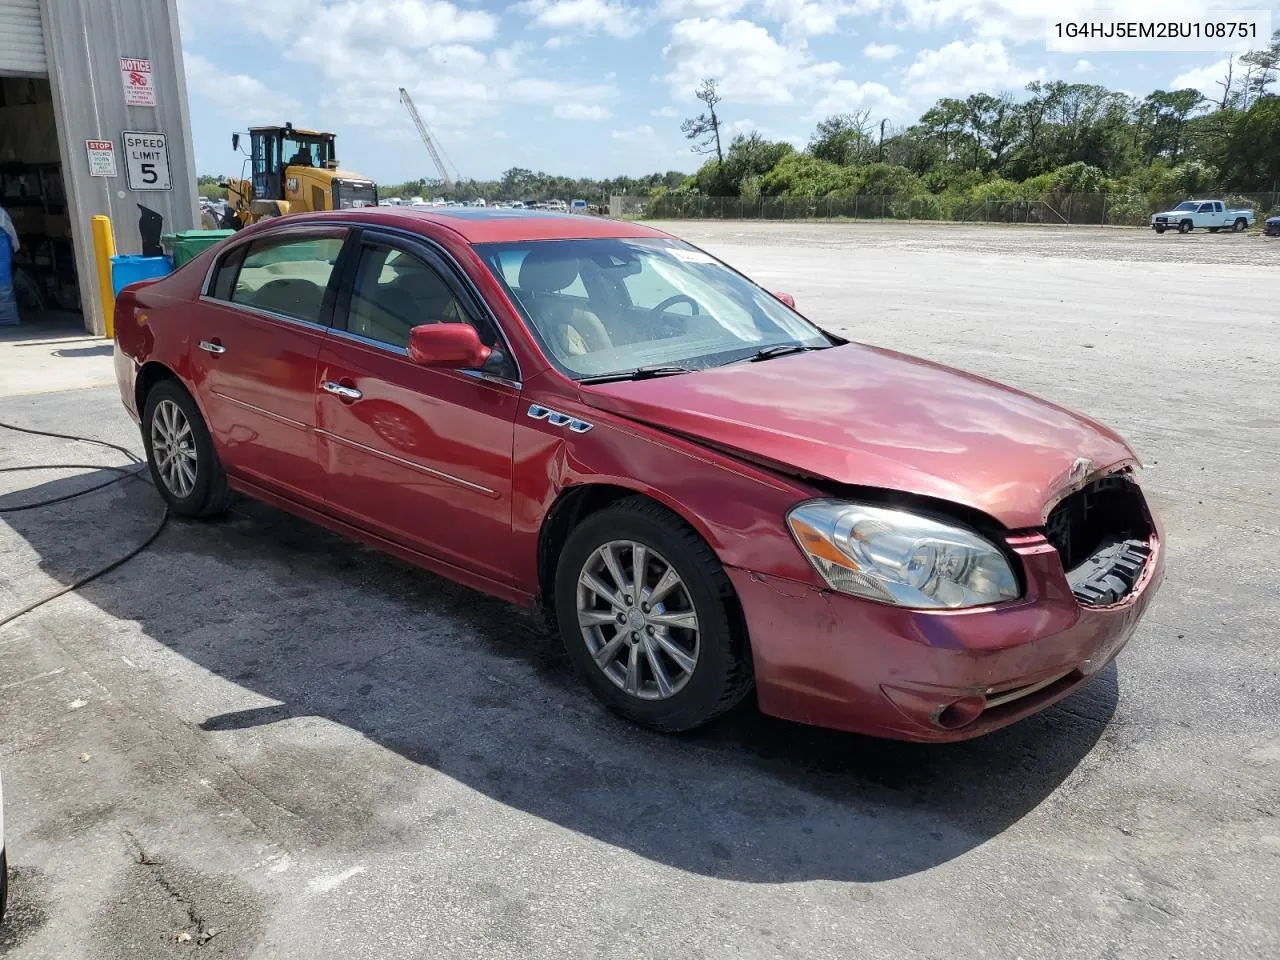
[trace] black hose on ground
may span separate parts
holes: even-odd
[[[0,422],[0,428],[24,434],[91,444],[117,451],[125,455],[134,465],[129,468],[94,464],[47,464],[0,468],[0,473],[61,469],[93,469],[104,470],[118,474],[111,479],[69,494],[10,507],[0,507],[0,514],[7,514],[59,504],[98,491],[132,477],[145,476],[146,462],[126,448],[106,441],[74,435],[39,430]],[[166,508],[157,525],[145,540],[122,556],[45,596],[34,601],[15,611],[0,618],[0,628],[52,601],[78,589],[123,565],[143,552],[161,535],[171,515]]]

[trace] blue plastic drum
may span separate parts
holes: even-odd
[[[114,295],[118,296],[121,290],[130,284],[140,281],[164,276],[172,272],[172,264],[167,257],[147,257],[139,255],[122,255],[111,258],[112,285]]]

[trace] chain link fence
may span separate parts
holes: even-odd
[[[1142,195],[1081,194],[1030,199],[968,199],[946,195],[825,197],[821,198],[789,197],[705,197],[672,193],[653,199],[631,196],[611,196],[610,214],[624,218],[731,220],[890,220],[1129,226],[1149,226],[1151,214],[1171,208],[1186,197],[1150,199]],[[1224,199],[1230,208],[1252,208],[1260,221],[1280,212],[1280,193],[1228,194]]]

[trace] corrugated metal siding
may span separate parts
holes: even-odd
[[[43,76],[46,71],[46,58],[40,11],[40,0],[0,0],[0,75],[22,75]]]
[[[104,213],[112,218],[117,248],[122,253],[141,252],[139,204],[162,216],[164,233],[191,229],[199,225],[196,209],[196,180],[176,0],[42,0],[50,76],[59,128],[65,179],[72,212],[72,227],[83,300],[95,328],[101,330],[100,312],[94,306],[94,265],[89,224],[92,214]],[[172,191],[133,191],[128,188],[121,140],[123,131],[160,132],[167,134]],[[156,108],[126,106],[118,61],[122,57],[151,59],[157,102]],[[116,144],[118,175],[115,179],[90,177],[85,148],[86,139],[112,140]]]

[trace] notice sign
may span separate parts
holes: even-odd
[[[128,184],[131,190],[171,190],[171,180],[166,135],[159,133],[123,132],[123,143]]]
[[[120,58],[120,67],[126,103],[129,106],[156,107],[157,103],[152,73],[152,67],[150,59]]]
[[[114,142],[109,140],[87,140],[86,145],[90,175],[94,177],[117,177],[117,172]]]

